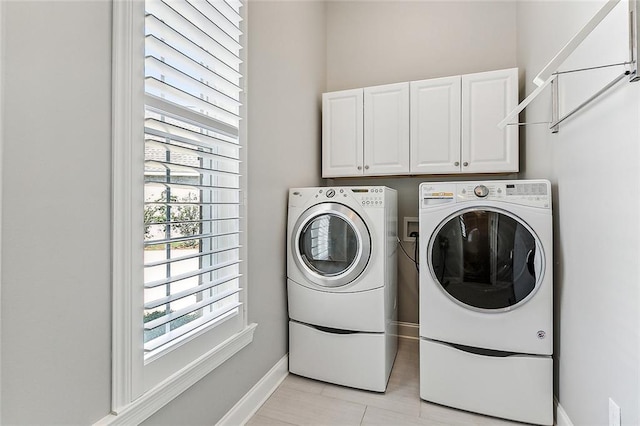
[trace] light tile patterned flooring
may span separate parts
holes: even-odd
[[[248,422],[246,426],[293,425],[373,425],[398,426],[404,425],[463,426],[514,426],[523,424],[453,409],[419,400],[419,362],[418,341],[413,339],[400,338],[398,353],[385,394],[359,390],[312,380],[290,374],[257,412]]]

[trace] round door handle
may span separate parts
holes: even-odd
[[[454,164],[455,166],[459,166],[460,164],[457,160]]]
[[[369,166],[367,165],[365,165],[365,170],[368,170],[369,168]]]
[[[357,166],[358,171],[359,170],[362,170],[362,166]]]
[[[463,165],[463,166],[467,167],[469,163],[468,162],[464,162]]]

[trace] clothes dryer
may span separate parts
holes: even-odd
[[[287,245],[287,283],[289,318],[289,368],[292,373],[328,382],[369,390],[384,392],[397,350],[397,298],[396,294],[397,196],[395,189],[379,186],[364,187],[293,188],[289,193],[289,205]]]
[[[420,265],[420,319],[421,397],[426,400],[462,409],[530,423],[553,424],[553,383],[552,218],[550,182],[542,180],[496,181],[427,183],[420,184]]]

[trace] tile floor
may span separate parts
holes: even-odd
[[[359,390],[312,380],[290,374],[257,412],[248,422],[246,426],[293,425],[390,425],[477,426],[515,426],[524,424],[471,413],[421,401],[419,397],[419,364],[418,341],[414,339],[400,338],[398,353],[385,394]]]

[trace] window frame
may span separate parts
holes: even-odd
[[[3,164],[4,158],[4,109],[4,66],[0,65],[0,165]],[[0,1],[0,57],[4,58],[6,34],[5,35],[4,16],[4,2]],[[3,398],[2,385],[2,331],[0,326],[0,421],[2,418],[2,402]],[[2,226],[0,226],[0,318],[2,318],[2,263],[3,256],[2,255]],[[2,223],[2,216],[3,184],[2,173],[0,173],[0,223]]]
[[[145,384],[145,369],[149,373],[149,368],[145,367],[143,344],[143,267],[142,256],[144,228],[143,219],[144,103],[144,34],[145,3],[141,0],[114,0],[113,5],[113,18],[112,57],[113,63],[112,132],[112,274],[112,412],[95,424],[129,424],[142,422],[251,342],[257,323],[248,324],[247,253],[247,220],[246,119],[240,120],[239,133],[242,148],[240,152],[241,219],[240,250],[244,310],[241,331],[211,348],[205,347],[204,353],[187,362],[177,359],[170,359],[172,373],[163,376],[155,373],[154,385]],[[246,118],[247,2],[243,2],[243,70],[244,90],[241,94],[241,117]],[[197,347],[199,340],[203,349],[201,335],[184,344],[180,347]]]

